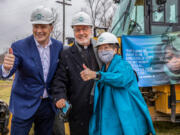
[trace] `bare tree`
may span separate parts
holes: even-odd
[[[88,12],[89,10],[92,18],[93,24],[96,27],[104,27],[109,28],[111,25],[113,16],[116,9],[116,5],[114,4],[113,0],[85,0],[86,4],[87,2],[88,8]],[[83,10],[85,10],[84,8]]]
[[[56,11],[59,9],[53,9],[55,21],[54,22],[54,26],[53,30],[51,34],[52,37],[56,39],[61,41],[62,39],[62,26],[61,28],[62,24],[59,22],[61,22],[60,19],[60,15],[58,15]]]
[[[61,41],[62,39],[62,30],[60,26],[62,24],[57,23],[56,25],[55,23],[53,30],[51,34],[52,37],[56,39]]]
[[[1,54],[0,57],[0,64],[2,64],[3,63],[4,55],[5,54]]]
[[[7,52],[6,50],[4,53],[0,54],[0,64],[3,64],[3,61],[5,56]]]

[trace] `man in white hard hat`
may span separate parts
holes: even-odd
[[[88,135],[89,120],[92,114],[93,104],[93,99],[92,90],[94,85],[94,81],[85,82],[80,78],[80,73],[83,69],[83,64],[88,66],[93,70],[99,70],[100,65],[101,65],[97,56],[95,47],[95,42],[92,38],[92,24],[91,19],[88,14],[83,12],[79,12],[72,18],[72,26],[74,33],[75,41],[72,47],[69,47],[67,50],[63,51],[60,60],[59,65],[52,83],[52,87],[53,95],[57,108],[61,108],[65,107],[66,100],[70,101],[72,105],[72,109],[70,112],[69,117],[70,131],[71,135]]]
[[[59,55],[62,49],[62,43],[50,37],[50,35],[53,29],[53,25],[55,18],[55,14],[51,8],[40,6],[33,11],[31,15],[31,20],[33,32],[33,35],[26,38],[18,41],[12,44],[11,48],[9,49],[9,53],[5,56],[3,64],[0,68],[0,78],[7,78],[11,76],[15,73],[15,77],[12,88],[10,103],[10,110],[13,115],[11,129],[11,135],[28,135],[34,121],[35,126],[34,129],[35,130],[35,135],[52,135],[52,129],[55,113],[55,109],[52,102],[51,92],[49,88],[50,87],[50,83],[54,75],[57,65]]]

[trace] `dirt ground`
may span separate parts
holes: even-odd
[[[180,122],[179,124],[175,124],[167,122],[154,122],[154,126],[157,133],[157,135],[180,135]],[[7,103],[9,103],[10,91],[12,85],[12,81],[4,81],[0,80],[0,99],[6,102]],[[31,130],[30,135],[33,135],[33,133]]]
[[[157,133],[157,135],[180,135],[180,123],[176,124],[168,122],[154,122],[154,126]]]

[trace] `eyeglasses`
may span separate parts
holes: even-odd
[[[107,50],[112,50],[113,48],[113,46],[111,45],[103,45],[98,47],[98,51]]]
[[[83,28],[74,28],[74,32],[78,33],[82,31],[85,32],[86,32],[91,28],[89,27],[85,27]]]

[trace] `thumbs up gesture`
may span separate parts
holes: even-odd
[[[87,69],[87,67],[84,63],[83,65],[83,69]]]
[[[9,53],[6,54],[4,58],[3,64],[4,68],[6,71],[10,71],[12,68],[14,64],[15,58],[15,56],[13,54],[13,49],[11,48],[9,48]]]
[[[91,70],[84,64],[82,65],[84,70],[80,72],[81,78],[85,81],[92,80],[90,79],[95,79],[96,77],[96,72]]]

